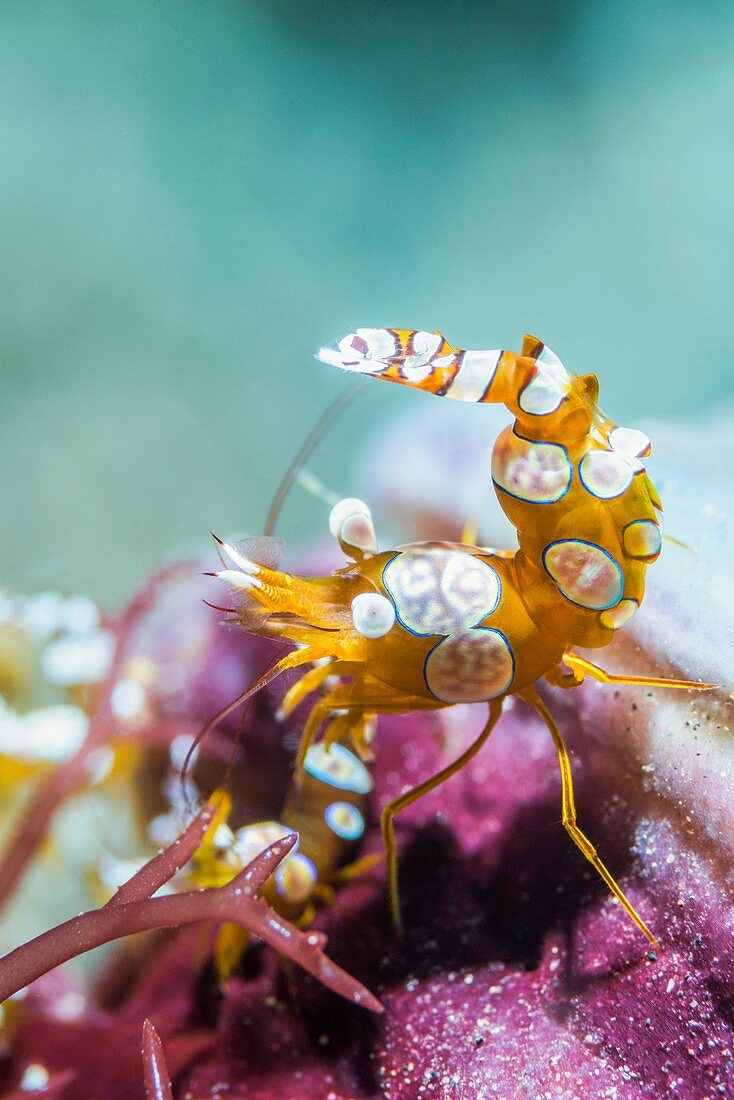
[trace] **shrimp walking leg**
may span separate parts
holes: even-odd
[[[284,696],[279,709],[279,716],[283,718],[289,717],[301,702],[310,694],[318,689],[333,673],[332,662],[317,665],[304,674],[297,682],[290,687]],[[343,673],[350,670],[343,667],[339,670]]]
[[[311,709],[304,727],[294,765],[294,769],[297,782],[302,775],[305,760],[308,750],[322,725],[329,717],[337,720],[343,716],[348,715],[355,719],[367,719],[377,711],[381,714],[402,713],[414,709],[424,709],[425,705],[421,700],[408,696],[402,696],[388,691],[377,684],[371,685],[361,684],[358,689],[364,694],[356,698],[350,685],[344,685],[325,697],[318,700]],[[330,744],[338,738],[333,737],[328,739]],[[368,745],[357,746],[366,751]]]
[[[397,813],[443,783],[467,764],[480,750],[488,739],[502,712],[502,700],[494,700],[489,703],[489,717],[481,733],[475,740],[457,759],[434,775],[385,805],[381,815],[381,830],[387,865],[389,897],[392,920],[396,928],[401,928],[398,882],[397,851],[394,828],[394,818]]]
[[[573,653],[564,654],[563,662],[576,673],[576,683],[582,682],[584,675],[588,675],[599,682],[606,684],[631,684],[640,686],[663,687],[687,690],[709,690],[717,685],[672,678],[648,677],[624,674],[615,674],[609,673],[594,663]]]
[[[600,859],[594,846],[577,825],[571,766],[569,755],[559,729],[548,709],[534,688],[529,688],[520,694],[531,705],[545,722],[551,734],[557,752],[561,776],[562,790],[562,823],[576,845],[589,862],[593,865],[611,892],[617,899],[636,925],[652,944],[657,946],[657,942],[652,932]]]
[[[334,873],[333,881],[338,884],[350,882],[376,867],[384,860],[384,853],[371,853],[364,855],[339,869]]]

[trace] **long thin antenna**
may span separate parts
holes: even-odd
[[[295,481],[318,444],[326,433],[341,415],[363,391],[368,379],[364,378],[356,385],[349,387],[339,394],[326,409],[304,441],[288,468],[275,494],[266,519],[264,530],[265,536],[272,536],[286,499]]]

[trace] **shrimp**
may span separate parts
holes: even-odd
[[[194,856],[190,877],[197,886],[207,888],[223,886],[243,870],[263,849],[293,833],[298,833],[298,844],[283,860],[260,894],[276,912],[304,928],[311,924],[319,903],[330,902],[334,895],[334,887],[351,879],[374,865],[379,857],[369,855],[356,859],[351,858],[365,831],[366,801],[374,783],[367,766],[343,745],[333,745],[329,752],[319,743],[311,746],[305,757],[302,780],[291,782],[278,820],[251,822],[233,832],[225,823],[230,807],[230,800],[223,790],[217,793],[217,821]],[[228,978],[239,962],[250,940],[250,934],[239,925],[227,924],[220,930],[215,945],[214,960],[220,980]]]
[[[296,647],[272,668],[268,681],[289,667],[312,666],[284,697],[285,713],[327,682],[337,685],[315,700],[305,724],[297,761],[298,772],[323,725],[325,746],[348,738],[363,755],[369,751],[364,731],[373,715],[444,708],[458,703],[487,702],[489,715],[480,735],[454,762],[382,808],[381,824],[393,921],[400,927],[395,814],[461,769],[484,745],[501,715],[504,698],[516,694],[534,708],[549,730],[558,758],[562,790],[562,824],[640,931],[655,945],[655,937],[577,824],[570,760],[561,732],[535,685],[542,680],[567,689],[578,686],[587,675],[603,683],[700,690],[712,686],[692,681],[612,674],[575,652],[575,647],[603,648],[630,620],[643,600],[646,570],[661,551],[661,502],[643,464],[652,447],[643,432],[614,424],[598,408],[598,382],[593,373],[575,377],[543,342],[526,334],[519,354],[504,350],[464,350],[452,347],[440,333],[398,329],[360,329],[316,354],[321,362],[447,398],[476,403],[503,403],[516,420],[499,434],[492,456],[491,479],[501,506],[517,531],[519,548],[514,552],[448,542],[422,542],[379,552],[369,507],[352,497],[333,506],[329,527],[350,563],[330,576],[313,578],[285,573],[250,555],[246,546],[219,545],[226,567],[216,574],[236,593],[235,620],[249,632],[292,642]]]

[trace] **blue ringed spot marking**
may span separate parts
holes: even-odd
[[[607,500],[614,499],[624,494],[629,488],[633,480],[634,472],[628,461],[623,457],[607,450],[592,450],[583,456],[578,465],[579,478],[586,491],[596,499]],[[602,461],[602,472],[605,464],[612,469],[617,463],[617,474],[622,476],[619,482],[619,488],[613,487],[613,492],[597,480],[594,484],[595,474],[594,467],[598,467],[599,461],[598,456],[606,456]]]
[[[364,818],[359,809],[349,802],[334,802],[324,810],[324,819],[328,827],[341,839],[352,841],[356,841],[363,835],[365,828]]]
[[[451,703],[488,701],[508,693],[515,676],[516,664],[514,652],[505,634],[496,628],[488,627],[474,627],[466,631],[448,636],[436,644],[426,656],[423,667],[424,680],[429,691],[435,698]],[[473,657],[494,659],[495,668],[482,668],[471,670],[472,645],[479,651]],[[482,645],[482,636],[495,644],[491,646]],[[428,669],[433,658],[434,670]]]
[[[495,449],[492,458],[492,478],[495,488],[524,503],[535,504],[553,504],[563,499],[570,489],[573,477],[573,467],[570,461],[567,448],[559,443],[529,439],[513,428],[511,434],[526,446],[523,453],[505,453]],[[525,493],[519,491],[522,477],[544,478],[550,491],[547,495],[533,495],[532,488],[526,488]],[[556,466],[543,468],[538,466],[534,469],[530,468],[533,459],[538,460],[555,459]],[[516,484],[510,487],[513,476]],[[497,480],[502,475],[503,481]]]
[[[382,572],[382,583],[395,606],[396,616],[402,627],[415,636],[422,637],[445,636],[464,630],[481,622],[499,607],[502,589],[501,577],[492,564],[455,546],[411,546],[392,557],[385,565]]]
[[[309,747],[303,769],[311,776],[328,785],[337,789],[366,795],[371,791],[373,784],[369,771],[357,757],[342,745],[334,744],[327,750],[323,743],[319,742]]]
[[[399,606],[395,596],[390,587],[390,584],[385,575],[388,568],[400,555],[400,552],[396,552],[384,565],[381,576],[381,581],[395,608],[397,622],[407,631],[417,637],[426,636],[413,629],[404,622],[401,616]]]
[[[527,392],[537,379],[533,378],[523,387],[518,397],[518,403],[524,414],[528,416],[535,416],[540,417],[552,414],[558,410],[568,394],[560,394],[554,407],[547,407],[542,411],[534,411],[527,409],[523,403],[523,397],[527,398]]]
[[[544,568],[562,595],[572,603],[587,610],[603,611],[617,605],[622,597],[624,581],[622,570],[619,564],[609,551],[598,545],[587,540],[571,538],[553,541],[544,549],[542,556]]]
[[[546,416],[555,413],[568,396],[571,386],[571,377],[560,359],[545,344],[535,360],[536,372],[522,388],[518,397],[518,405],[524,414],[534,416]]]
[[[279,865],[274,874],[274,881],[279,893],[290,902],[296,904],[306,901],[311,894],[318,880],[317,868],[311,859],[303,854],[291,851],[283,862]]]
[[[658,557],[662,548],[662,533],[658,524],[652,520],[641,519],[632,521],[623,528],[623,544],[626,555],[636,560],[653,561]]]

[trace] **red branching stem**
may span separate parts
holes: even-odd
[[[100,945],[134,933],[207,921],[237,923],[296,962],[330,989],[354,1003],[376,1012],[383,1011],[380,1002],[360,983],[324,955],[325,936],[315,933],[304,933],[277,914],[256,893],[297,842],[297,836],[292,834],[268,847],[228,884],[223,887],[119,903],[84,913],[42,934],[0,959],[0,1002],[60,964]]]
[[[81,749],[76,755],[63,763],[40,784],[27,807],[23,810],[23,818],[15,833],[8,842],[0,864],[0,908],[9,900],[34,853],[46,834],[49,822],[58,807],[79,787],[83,785],[87,777],[85,766],[88,749]]]
[[[172,878],[192,857],[201,843],[215,813],[214,807],[207,803],[201,809],[182,834],[170,845],[149,861],[126,882],[117,891],[107,903],[106,907],[116,906],[149,898],[162,886]]]
[[[85,743],[75,755],[61,764],[40,784],[23,812],[23,818],[14,835],[9,841],[0,863],[0,909],[10,899],[19,880],[47,832],[50,821],[60,805],[76,791],[88,783],[88,758],[103,738],[88,736]],[[145,729],[145,739],[148,744],[170,744],[176,735],[197,733],[199,728],[191,723],[159,723],[154,727]]]
[[[143,1055],[145,1082],[147,1100],[173,1100],[173,1090],[160,1037],[150,1020],[146,1019],[143,1025]]]
[[[134,627],[156,597],[154,585],[147,585],[133,600],[116,626],[116,644],[109,672],[100,690],[85,740],[75,756],[61,764],[36,790],[15,833],[10,837],[0,861],[0,910],[8,902],[25,870],[46,833],[51,819],[60,805],[76,790],[87,782],[87,762],[90,752],[114,735],[117,728],[112,708],[112,695],[124,662],[128,655],[128,641]],[[181,565],[174,565],[163,576],[173,573]]]

